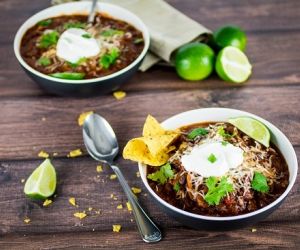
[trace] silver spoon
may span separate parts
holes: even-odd
[[[97,1],[99,0],[93,0],[92,5],[88,18],[88,23],[93,23],[95,18],[96,11]]]
[[[157,227],[147,215],[138,202],[137,198],[135,196],[132,192],[119,168],[115,165],[113,165],[113,161],[117,154],[118,154],[119,148],[116,136],[111,126],[104,118],[99,115],[95,114],[90,114],[85,120],[83,127],[83,139],[87,150],[91,157],[98,161],[102,162],[109,165],[116,174],[123,189],[132,207],[133,212],[138,228],[143,240],[148,243],[156,242],[160,241],[162,237],[160,231]]]

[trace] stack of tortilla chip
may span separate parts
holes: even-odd
[[[149,114],[144,124],[143,133],[143,137],[135,138],[129,141],[125,147],[123,151],[123,155],[124,159],[129,159],[133,161],[139,162],[153,166],[160,166],[164,164],[168,161],[169,157],[168,153],[174,149],[174,146],[170,146],[179,135],[178,131],[172,131],[163,129],[156,119]]]

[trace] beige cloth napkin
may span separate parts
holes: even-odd
[[[171,64],[172,53],[181,46],[192,41],[201,41],[207,38],[211,31],[180,12],[169,4],[162,0],[100,0],[103,2],[113,3],[129,10],[141,18],[149,30],[151,39],[150,50],[146,56],[140,68],[141,71],[145,71],[158,62],[164,62],[168,64]],[[66,2],[75,1],[77,0],[52,0],[52,4],[56,4]]]

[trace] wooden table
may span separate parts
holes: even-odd
[[[126,207],[126,198],[117,180],[110,180],[109,175],[113,173],[106,167],[102,173],[96,173],[96,163],[85,152],[83,156],[71,159],[66,157],[69,151],[78,148],[84,149],[81,132],[76,120],[79,113],[92,110],[105,116],[116,131],[122,148],[130,138],[141,135],[142,125],[147,114],[152,114],[161,121],[177,113],[192,109],[210,107],[223,107],[236,108],[252,112],[270,121],[280,128],[289,138],[300,156],[300,72],[300,2],[296,0],[251,1],[169,0],[171,4],[192,18],[212,29],[228,23],[239,25],[247,31],[248,37],[247,55],[254,66],[253,74],[248,83],[242,86],[231,85],[221,81],[215,76],[198,83],[191,83],[180,80],[173,69],[157,66],[145,73],[137,73],[132,80],[123,86],[123,90],[127,92],[127,97],[119,102],[110,95],[82,99],[57,97],[47,94],[28,78],[18,64],[13,52],[13,38],[19,26],[31,15],[48,6],[50,1],[33,0],[29,1],[17,0],[1,0],[0,5],[1,12],[0,19],[1,26],[0,45],[0,109],[1,115],[0,132],[0,249],[23,248],[103,248],[122,249],[141,248],[145,249],[222,248],[234,249],[247,247],[264,248],[299,247],[300,209],[300,195],[299,176],[296,184],[283,205],[267,219],[251,227],[229,232],[218,231],[194,230],[184,227],[162,212],[143,188],[141,179],[136,176],[137,165],[119,158],[117,162],[121,167],[130,185],[140,187],[144,190],[139,196],[139,200],[163,231],[164,240],[154,246],[145,244],[141,240],[131,214],[126,209],[116,210],[117,205],[122,204]],[[49,207],[44,207],[25,198],[21,180],[27,178],[34,168],[43,161],[37,155],[40,150],[58,154],[53,161],[58,173],[58,180],[57,196]],[[89,215],[81,221],[74,217],[73,212],[86,210]],[[112,224],[122,224],[121,233],[112,233]],[[69,197],[75,197],[79,207],[73,207],[68,202]],[[32,221],[28,224],[23,221],[26,216]],[[111,193],[116,196],[117,200],[110,198]],[[252,232],[252,227],[258,231]],[[87,211],[90,206],[93,210]]]

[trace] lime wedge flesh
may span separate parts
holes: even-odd
[[[257,141],[267,147],[269,147],[270,141],[270,133],[267,127],[263,124],[257,120],[252,118],[246,117],[239,117],[237,118],[229,119],[228,122],[233,125],[246,134],[253,139]]]
[[[24,187],[24,193],[29,197],[35,199],[45,199],[53,195],[55,191],[56,187],[56,173],[55,169],[51,163],[50,159],[46,159],[41,165],[34,170],[27,180]]]
[[[252,67],[246,55],[240,50],[232,46],[228,46],[221,50],[217,57],[216,64],[216,70],[218,74],[223,80],[236,83],[240,83],[244,82],[248,79],[251,74],[252,70]]]

